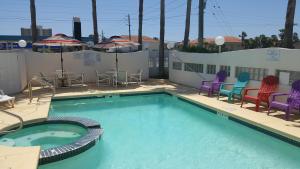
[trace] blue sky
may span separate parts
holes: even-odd
[[[271,35],[278,34],[278,29],[283,28],[287,4],[287,0],[208,0],[205,15],[205,37],[212,37],[220,35],[229,35],[238,36],[242,31],[246,31],[249,37],[261,34]],[[53,28],[53,33],[64,33],[71,36],[72,28],[72,16],[79,16],[82,21],[82,26],[83,36],[87,36],[93,32],[92,24],[91,5],[91,0],[36,0],[37,16],[37,20],[38,24],[49,28]],[[103,30],[106,37],[114,35],[124,35],[128,34],[128,28],[126,24],[126,15],[130,13],[132,20],[132,34],[137,34],[138,28],[138,0],[97,0],[99,34]],[[30,23],[29,0],[7,0],[1,3],[0,10],[0,35],[20,35],[20,27],[29,27]],[[186,0],[166,0],[166,40],[173,41],[183,40],[185,18]],[[144,34],[153,37],[159,37],[159,10],[160,0],[144,0]],[[197,26],[198,0],[192,0],[192,14],[190,39],[197,39]],[[300,33],[300,8],[298,3],[297,5],[295,21],[299,25],[294,27],[296,32]]]

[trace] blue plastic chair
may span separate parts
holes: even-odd
[[[243,72],[241,73],[240,73],[237,79],[237,82],[235,83],[225,83],[221,84],[219,93],[218,98],[219,100],[220,95],[224,95],[228,97],[228,102],[232,102],[234,96],[239,96],[237,97],[242,98],[242,92],[247,85],[249,81],[250,77],[250,74],[247,72]],[[227,86],[233,86],[231,90],[224,88]]]

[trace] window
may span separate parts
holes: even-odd
[[[176,70],[182,70],[182,63],[180,62],[173,62],[173,69]]]
[[[207,69],[206,73],[209,74],[216,74],[216,65],[209,65],[208,63],[207,68]]]
[[[220,70],[226,71],[228,77],[230,77],[230,70],[231,72],[230,66],[224,65],[220,65]]]
[[[184,70],[187,71],[201,73],[203,73],[203,64],[188,63],[184,63]]]
[[[290,85],[295,81],[299,79],[300,79],[300,71],[296,71],[282,70],[276,70],[276,76],[279,77],[280,77],[280,72],[284,72],[289,73],[289,85]]]
[[[248,72],[250,75],[250,80],[255,80],[260,81],[267,75],[268,71],[268,69],[260,68],[244,67],[236,67],[235,73],[235,77],[239,77],[237,76],[242,72]]]

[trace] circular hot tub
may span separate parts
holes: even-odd
[[[89,119],[74,117],[52,117],[47,120],[43,122],[26,125],[22,130],[1,136],[0,139],[0,145],[11,146],[41,146],[40,158],[39,163],[42,164],[62,160],[67,158],[78,154],[88,149],[93,146],[100,137],[103,132],[99,123],[95,121]]]

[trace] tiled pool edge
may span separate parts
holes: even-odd
[[[200,101],[191,99],[174,92],[165,90],[165,92],[175,96],[179,99],[181,100],[197,106],[210,112],[214,114],[218,114],[218,112],[225,113],[229,120],[236,122],[240,124],[258,131],[288,143],[294,145],[298,147],[300,147],[300,138],[294,136],[284,132],[276,130],[276,129],[270,127],[263,124],[258,124],[255,122],[248,119],[245,119],[238,116],[232,116],[230,112],[212,107]]]
[[[45,124],[62,123],[67,123],[80,125],[88,130],[88,133],[84,136],[78,140],[72,143],[40,151],[39,160],[39,165],[45,164],[53,162],[58,161],[74,156],[83,152],[87,150],[97,143],[96,142],[100,139],[100,138],[103,131],[101,128],[100,124],[92,120],[83,118],[73,117],[50,117],[45,121],[40,123],[32,124],[31,125]]]

